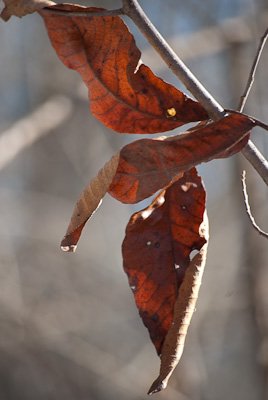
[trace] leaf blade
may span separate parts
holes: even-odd
[[[103,17],[70,17],[47,14],[40,12],[43,18],[52,44],[58,56],[67,67],[76,70],[81,76],[89,90],[90,105],[92,114],[110,128],[122,133],[151,133],[162,132],[173,129],[185,123],[207,119],[208,115],[202,106],[197,102],[189,98],[183,93],[154,75],[150,69],[143,64],[139,66],[141,54],[135,43],[134,39],[121,18],[113,16]],[[87,10],[88,14],[101,9],[89,8],[73,5],[59,5],[55,8],[67,11],[79,11]]]
[[[250,129],[255,126],[255,122],[245,115],[239,114],[231,114],[216,122],[203,126],[180,135],[163,139],[142,139],[131,143],[122,148],[117,171],[109,189],[109,193],[118,200],[124,203],[135,203],[145,199],[169,184],[173,179],[177,179],[185,171],[203,162],[207,162],[218,157],[228,157],[230,154],[229,149],[233,150],[234,145],[245,137]]]
[[[192,169],[167,189],[159,194],[149,207],[133,215],[127,225],[125,238],[122,245],[123,263],[125,272],[128,276],[129,284],[133,292],[136,304],[144,324],[148,330],[152,341],[158,354],[161,354],[163,343],[172,323],[174,307],[179,289],[183,282],[185,274],[190,262],[190,253],[194,250],[200,250],[205,240],[203,236],[199,234],[199,228],[202,222],[205,209],[205,191],[196,170]]]
[[[122,203],[135,203],[142,200],[176,181],[183,176],[184,172],[197,165],[202,162],[206,162],[218,157],[229,156],[229,147],[231,150],[231,154],[236,143],[247,138],[247,132],[256,124],[250,118],[240,114],[232,114],[219,121],[178,136],[168,138],[164,140],[156,139],[142,139],[131,143],[123,147],[117,156],[116,169],[112,159],[108,163],[112,163],[114,169],[112,171],[110,185],[106,186],[102,196],[107,192]],[[61,244],[62,247],[68,247],[75,249],[83,228],[85,224],[91,215],[90,211],[81,214],[81,218],[77,221],[75,215],[76,211],[74,210],[72,218],[73,219]],[[84,190],[85,194],[90,188],[91,182]],[[89,210],[91,210],[92,205],[89,201]],[[205,144],[204,150],[202,144],[203,140]]]
[[[65,235],[61,242],[61,249],[66,252],[75,252],[80,236],[85,225],[88,220],[101,204],[102,199],[106,193],[115,174],[118,164],[119,155],[116,154],[107,162],[97,175],[86,187],[81,194],[74,208],[70,222]]]

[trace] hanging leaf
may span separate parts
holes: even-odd
[[[152,341],[158,354],[162,354],[162,345],[173,320],[174,306],[187,269],[190,262],[190,253],[194,250],[200,250],[206,240],[199,232],[205,209],[205,191],[195,168],[183,174],[184,176],[158,195],[149,207],[133,215],[127,225],[125,238],[122,247],[124,269],[128,276],[130,286],[133,292],[138,310],[143,321],[149,332]]]
[[[168,185],[172,180],[177,178],[185,171],[203,162],[207,162],[220,156],[224,157],[224,152],[231,148],[239,141],[248,134],[246,133],[256,124],[253,120],[246,116],[241,114],[232,114],[220,120],[178,136],[170,137],[166,139],[142,139],[131,143],[123,148],[120,153],[119,163],[115,176],[109,189],[109,193],[118,200],[124,203],[135,203],[140,201],[153,194],[158,190]]]
[[[249,117],[241,114],[232,114],[218,121],[181,135],[163,139],[142,139],[131,143],[122,148],[119,154],[115,156],[117,163],[111,162],[113,166],[109,173],[110,186],[104,185],[102,193],[102,198],[106,190],[118,200],[124,203],[136,203],[146,198],[180,178],[184,172],[199,164],[213,159],[234,145],[238,141],[242,139],[255,124]],[[96,201],[92,205],[87,193],[91,188],[92,182],[83,192],[77,204],[83,204],[78,213],[76,205],[73,213],[71,222],[61,245],[65,250],[71,251],[75,249],[83,228],[96,206]]]
[[[81,17],[63,16],[41,12],[52,44],[62,62],[69,68],[76,70],[81,76],[89,91],[90,107],[92,114],[107,126],[118,132],[129,133],[152,133],[168,131],[188,122],[203,120],[208,118],[206,111],[199,103],[190,99],[183,93],[153,74],[150,68],[140,63],[141,54],[132,35],[122,20],[118,16],[93,17]],[[87,11],[88,13],[102,10],[98,8],[89,8],[66,4],[53,7],[65,11]]]

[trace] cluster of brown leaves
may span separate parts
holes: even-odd
[[[171,85],[154,75],[150,68],[140,63],[140,53],[131,34],[122,20],[115,16],[95,17],[93,13],[101,9],[67,5],[52,6],[53,10],[63,10],[71,14],[66,16],[41,11],[52,45],[63,63],[80,74],[88,89],[91,113],[108,127],[120,133],[148,134],[169,131],[189,122],[204,121],[186,133],[165,138],[137,140],[124,147],[108,161],[82,193],[75,207],[62,247],[63,251],[74,251],[84,226],[107,192],[122,203],[136,203],[160,191],[151,205],[131,217],[126,229],[126,235],[122,246],[124,267],[141,317],[149,332],[152,341],[161,360],[160,374],[149,390],[150,394],[164,389],[181,356],[187,331],[195,306],[205,264],[208,239],[208,224],[205,205],[205,190],[195,168],[197,164],[221,157],[227,157],[241,150],[248,140],[250,130],[256,123],[250,118],[241,114],[228,114],[218,122],[210,122],[206,111],[202,106]],[[6,0],[5,18],[13,13],[19,0]],[[89,17],[73,17],[71,12],[80,10],[89,12]],[[39,4],[48,5],[47,0],[39,0]]]

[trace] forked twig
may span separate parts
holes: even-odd
[[[268,233],[264,231],[259,227],[254,218],[251,212],[247,190],[246,181],[246,172],[245,169],[242,173],[242,182],[243,192],[246,209],[247,214],[255,230],[262,236],[268,239]]]
[[[240,98],[240,102],[238,108],[239,111],[242,112],[244,108],[249,95],[253,85],[257,68],[266,42],[268,37],[268,28],[265,32],[261,38],[249,75],[244,92]],[[245,169],[242,173],[242,184],[244,200],[247,214],[250,220],[252,225],[257,232],[264,237],[268,238],[268,234],[259,227],[256,222],[251,212],[248,196],[246,182],[246,172]],[[261,128],[267,129],[260,121],[256,121]],[[263,157],[263,164],[268,166],[267,160]]]
[[[267,160],[253,143],[249,141],[247,146],[242,150],[242,153],[245,157],[257,171],[267,185],[268,185],[267,170],[268,172],[268,162]],[[243,110],[251,89],[253,85],[258,64],[268,36],[268,28],[264,34],[261,38],[260,41],[255,58],[252,65],[247,83],[244,92],[241,97],[238,108],[241,113]],[[260,124],[260,121],[258,121],[260,126],[265,129],[265,124]]]

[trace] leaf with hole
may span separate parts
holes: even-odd
[[[186,333],[186,321],[188,325],[192,316],[189,313],[189,303],[194,304],[191,295],[191,283],[195,278],[196,270],[194,266],[197,255],[191,260],[192,251],[201,251],[207,242],[209,236],[204,234],[203,225],[205,210],[205,190],[195,168],[189,171],[184,173],[183,177],[178,180],[159,194],[149,207],[133,215],[127,225],[125,238],[122,247],[124,269],[128,276],[129,284],[133,292],[138,310],[143,321],[149,332],[152,341],[158,353],[161,357],[161,375],[152,391],[156,390],[166,384],[167,380],[175,367],[170,370],[171,356],[178,361],[183,350],[183,345]],[[174,346],[176,332],[179,336],[180,346]],[[168,378],[163,375],[168,371]],[[176,329],[173,334],[175,323]]]

